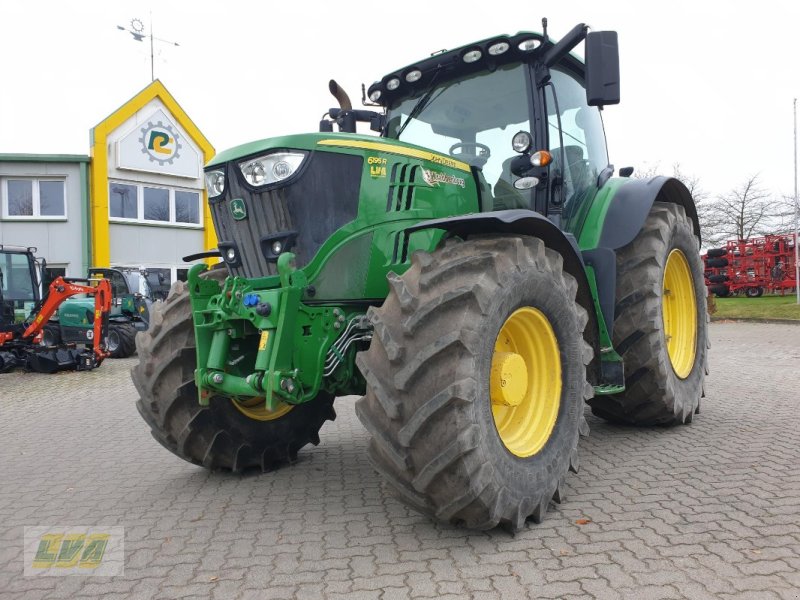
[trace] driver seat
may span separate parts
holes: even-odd
[[[501,174],[494,187],[494,210],[525,209],[530,209],[528,200],[526,200],[522,193],[513,186],[513,182],[516,178],[509,169],[514,156],[503,161]]]

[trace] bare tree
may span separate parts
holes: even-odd
[[[687,188],[695,202],[700,223],[702,241],[705,246],[716,244],[720,238],[724,240],[724,234],[720,234],[721,220],[719,212],[715,208],[715,202],[709,193],[703,188],[700,177],[693,173],[685,171],[681,164],[676,162],[672,166],[672,176],[682,182]],[[660,174],[660,167],[658,163],[649,165],[633,175],[638,178],[648,179]]]
[[[784,194],[775,204],[775,211],[773,219],[773,224],[771,233],[783,233],[794,230],[794,226],[796,210],[795,201],[793,194]]]
[[[712,204],[713,210],[717,213],[720,223],[718,229],[718,240],[731,239],[743,240],[756,236],[772,232],[777,212],[775,204],[772,200],[771,194],[762,187],[758,173],[749,176],[737,186],[733,188],[728,192],[715,198]]]

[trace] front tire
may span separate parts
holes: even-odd
[[[137,331],[132,324],[121,322],[112,322],[108,324],[108,332],[106,342],[110,358],[126,358],[131,356],[135,351],[135,339]]]
[[[135,337],[140,361],[132,370],[133,381],[140,395],[137,405],[140,414],[150,427],[153,437],[167,449],[184,460],[214,470],[226,470],[237,472],[250,469],[271,470],[285,463],[295,462],[299,449],[310,443],[316,445],[320,442],[318,433],[325,421],[335,419],[332,394],[320,393],[313,401],[295,406],[283,406],[273,413],[266,413],[262,401],[251,406],[235,405],[232,399],[214,395],[207,406],[200,406],[194,379],[196,362],[194,333],[188,289],[185,282],[175,282],[166,301],[154,303],[149,329]],[[211,270],[212,275],[224,275]]]
[[[518,531],[528,518],[540,523],[551,500],[559,502],[564,498],[563,481],[569,469],[576,471],[579,432],[589,433],[582,411],[593,388],[586,382],[586,366],[593,354],[581,335],[588,319],[585,310],[574,301],[578,283],[563,271],[562,257],[534,237],[483,238],[450,244],[432,254],[414,253],[410,269],[401,277],[389,274],[390,294],[381,308],[369,310],[375,333],[369,350],[359,354],[356,361],[367,382],[367,394],[357,402],[356,413],[372,436],[368,449],[370,460],[396,494],[410,506],[441,521],[477,529],[489,529],[499,525]]]
[[[746,289],[746,296],[749,298],[754,298],[761,297],[764,291],[762,287],[758,286],[759,287],[750,287]]]
[[[702,262],[698,253],[699,241],[694,233],[692,222],[680,205],[655,202],[638,236],[628,245],[617,251],[617,286],[613,340],[614,346],[624,359],[626,391],[612,396],[597,396],[589,402],[595,415],[610,421],[638,425],[669,425],[690,422],[699,408],[707,372],[708,320]],[[719,285],[711,288],[719,297],[727,287]]]

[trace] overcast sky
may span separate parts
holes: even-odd
[[[542,2],[529,0],[361,2],[300,1],[279,2],[143,0],[136,1],[0,0],[0,54],[3,58],[0,100],[0,152],[89,154],[89,130],[150,82],[149,46],[115,27],[139,18],[149,30],[151,10],[155,37],[178,42],[178,47],[156,42],[155,76],[163,82],[218,151],[243,142],[280,134],[314,131],[323,112],[335,103],[327,91],[327,81],[334,77],[356,100],[361,86],[433,52],[497,34],[540,29],[541,17],[548,16],[551,36],[558,38],[580,21],[598,30],[618,30],[620,39],[622,103],[604,110],[611,163],[643,169],[659,163],[666,174],[677,161],[685,171],[699,176],[703,187],[713,194],[725,192],[751,174],[759,172],[764,185],[778,195],[794,191],[792,99],[800,95],[797,30],[800,19],[798,0],[724,1],[653,0],[646,2],[611,0]]]

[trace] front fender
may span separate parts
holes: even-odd
[[[586,275],[584,263],[576,239],[572,234],[563,232],[547,218],[536,212],[522,209],[516,209],[472,214],[424,221],[406,229],[406,237],[416,231],[428,229],[440,229],[446,231],[452,236],[466,238],[472,235],[501,234],[513,234],[526,235],[540,238],[546,246],[558,252],[562,256],[565,270],[576,279],[578,286],[576,299],[580,305],[586,309],[589,319],[585,332],[586,339],[594,347],[596,356],[599,351],[599,326],[591,289]]]

